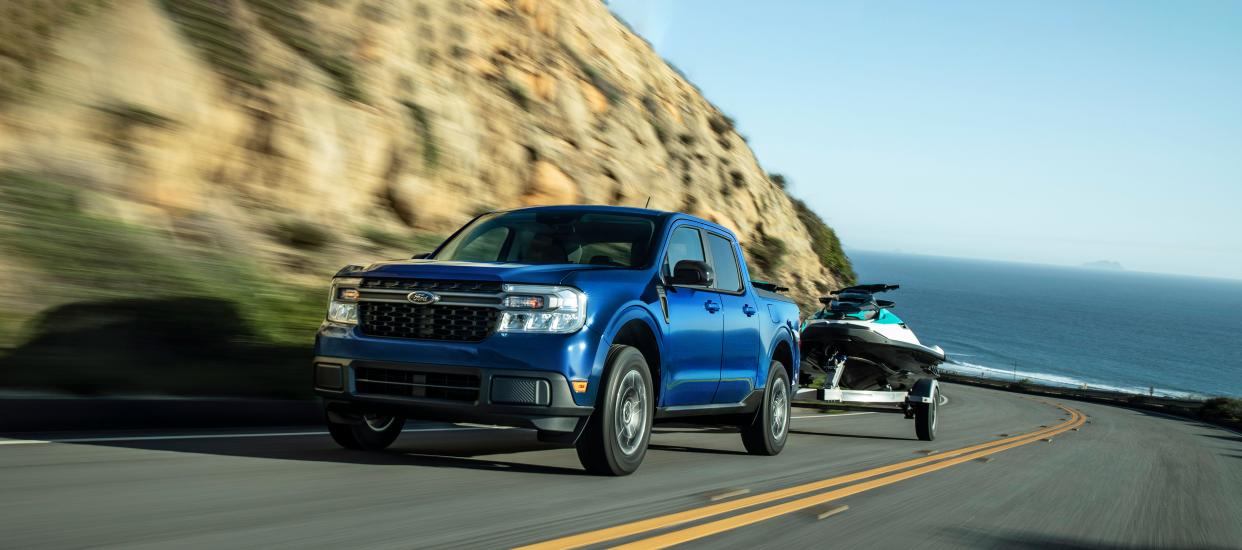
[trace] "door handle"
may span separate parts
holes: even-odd
[[[706,310],[712,313],[718,312],[721,308],[721,305],[719,303],[712,300],[707,300],[704,304]]]
[[[742,309],[744,314],[749,317],[755,315],[757,311],[754,307],[748,304],[745,304]]]

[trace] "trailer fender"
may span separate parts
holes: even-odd
[[[906,398],[906,402],[911,403],[923,403],[932,404],[938,392],[938,381],[934,379],[921,379],[916,381],[913,387],[908,393]]]

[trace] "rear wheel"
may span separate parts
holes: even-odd
[[[938,417],[939,393],[938,389],[931,391],[931,403],[913,403],[915,421],[916,433],[919,440],[927,441],[931,441],[935,439]]]
[[[374,414],[364,414],[359,423],[338,423],[328,420],[329,433],[335,442],[346,449],[375,451],[384,450],[393,443],[401,433],[405,422],[404,418]]]
[[[744,446],[750,454],[771,456],[781,453],[788,437],[790,416],[790,381],[783,365],[773,360],[769,367],[769,373],[763,402],[751,423],[740,428]]]
[[[584,468],[593,474],[615,476],[628,475],[637,469],[645,456],[652,426],[654,397],[649,369],[644,357],[635,347],[614,344],[610,349],[605,367],[605,379],[596,399],[596,408],[577,444],[577,453]]]

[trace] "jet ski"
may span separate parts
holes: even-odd
[[[920,342],[904,321],[890,310],[895,306],[892,301],[875,299],[875,294],[897,290],[900,285],[868,284],[840,289],[819,300],[825,306],[805,323],[801,331],[802,384],[811,384],[821,376],[824,386],[852,390],[876,390],[889,391],[908,390],[920,379],[937,377],[937,366],[948,359],[940,346],[927,346]]]

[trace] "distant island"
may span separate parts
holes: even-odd
[[[1124,270],[1123,266],[1118,261],[1104,260],[1099,260],[1082,264],[1082,267],[1098,269],[1119,270]]]

